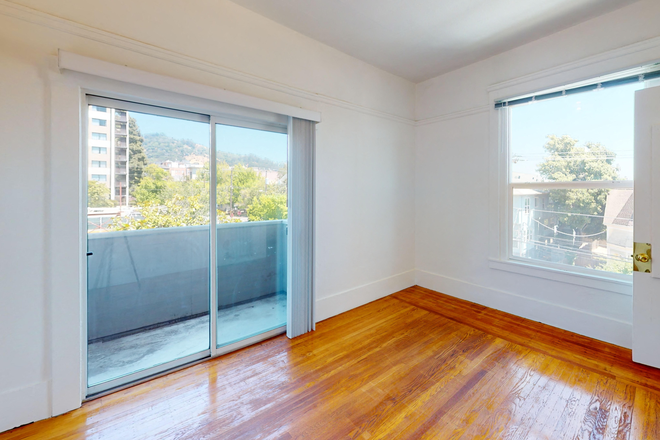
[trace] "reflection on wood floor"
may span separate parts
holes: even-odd
[[[72,438],[153,439],[291,439],[295,438],[324,439],[428,438],[437,439],[660,439],[660,371],[632,363],[631,351],[417,287],[413,287],[317,324],[317,331],[290,341],[282,335],[262,343],[84,404],[82,408],[65,415],[0,434],[0,439],[67,439]]]

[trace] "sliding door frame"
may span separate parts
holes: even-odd
[[[264,121],[251,117],[249,109],[238,114],[229,114],[202,109],[195,111],[185,107],[179,109],[176,104],[156,105],[137,98],[127,99],[110,93],[83,89],[81,107],[81,185],[82,241],[87,252],[87,232],[86,217],[88,201],[86,196],[87,192],[88,160],[88,105],[98,105],[110,108],[193,121],[209,123],[209,175],[209,339],[209,348],[193,354],[141,370],[88,387],[87,357],[88,337],[87,295],[88,291],[88,264],[85,258],[83,268],[82,323],[84,337],[82,363],[84,400],[90,400],[152,379],[192,365],[245,347],[286,332],[286,325],[221,347],[217,347],[217,286],[217,215],[215,215],[217,208],[217,163],[216,124],[288,134],[289,117],[282,115],[272,115]],[[127,141],[127,148],[131,147]]]

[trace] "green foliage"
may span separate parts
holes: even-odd
[[[90,180],[88,183],[88,207],[98,208],[99,207],[112,207],[116,206],[116,201],[110,199],[110,190],[106,184],[101,182]]]
[[[608,261],[596,267],[596,269],[611,272],[629,275],[633,273],[633,265],[632,261],[628,262],[612,260],[608,260]]]
[[[243,209],[247,208],[260,193],[266,190],[265,179],[254,170],[241,164],[239,164],[233,167],[233,173],[230,172],[230,179],[233,183],[233,202],[234,208],[239,208]]]
[[[144,139],[141,134],[139,127],[135,119],[129,116],[129,184],[131,188],[135,188],[140,182],[143,176],[144,169],[147,165],[147,157],[143,145]]]
[[[556,136],[550,135],[544,147],[548,155],[543,163],[539,165],[538,172],[548,180],[559,181],[618,180],[618,170],[612,165],[616,154],[597,143],[586,143],[584,147],[575,146],[579,142],[568,136]],[[570,190],[558,189],[549,191],[550,196],[549,207],[554,211],[599,216],[603,215],[609,190],[605,189]],[[567,214],[558,214],[557,218],[560,228],[570,233],[574,228],[579,234],[588,233],[597,233],[603,230],[602,218]]]
[[[172,179],[168,172],[154,164],[148,164],[143,171],[143,176],[138,186],[134,189],[133,193],[138,205],[143,206],[148,202],[155,204],[162,204],[166,201],[164,197],[168,184]]]
[[[140,209],[141,219],[129,218],[131,219],[119,218],[114,221],[109,229],[114,230],[129,230],[163,228],[206,225],[209,224],[209,216],[208,203],[203,203],[201,195],[186,196],[176,195],[164,203],[164,205],[159,205],[152,201],[147,201],[140,205]],[[241,220],[232,220],[223,211],[217,211],[217,223],[223,223],[238,222]]]
[[[258,221],[271,220],[286,219],[288,214],[287,209],[287,199],[286,195],[280,194],[264,194],[259,196],[258,196],[248,208],[248,217],[249,221]]]

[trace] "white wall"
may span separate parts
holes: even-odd
[[[412,121],[414,106],[414,85],[285,28],[228,2],[215,0],[198,1],[193,9],[186,2],[117,0],[98,8],[99,3],[80,0],[64,2],[26,1],[27,7],[0,0],[0,123],[2,162],[0,201],[0,354],[0,431],[52,415],[52,358],[59,358],[50,341],[53,283],[49,258],[57,258],[57,250],[48,247],[63,237],[49,237],[48,217],[57,215],[58,206],[49,204],[50,182],[58,179],[59,168],[51,168],[50,117],[51,78],[60,74],[53,67],[54,56],[62,49],[111,62],[323,112],[317,140],[317,241],[318,313],[320,320],[409,286],[414,282],[414,229],[409,226],[414,213],[414,127]]]
[[[497,215],[493,215],[493,193],[497,210],[497,197],[494,191],[493,166],[497,158],[496,142],[491,137],[493,112],[491,108],[494,95],[512,96],[620,70],[660,59],[660,40],[652,38],[660,36],[660,1],[643,0],[632,5],[483,61],[418,84],[416,88],[416,217],[416,282],[422,286],[630,348],[632,337],[632,300],[629,287],[626,294],[610,291],[607,285],[600,284],[601,289],[552,280],[494,269],[488,260],[493,254],[491,242],[496,231]]]

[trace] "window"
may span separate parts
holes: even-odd
[[[107,161],[100,161],[92,160],[91,162],[91,166],[95,168],[107,168]]]
[[[105,147],[92,147],[92,153],[95,154],[107,154],[107,148]]]
[[[104,113],[107,112],[107,108],[106,107],[98,106],[90,106],[90,107],[93,111],[102,112]]]
[[[107,180],[107,176],[102,174],[92,174],[91,179],[92,177],[92,180],[100,182],[106,182]]]
[[[496,103],[501,112],[503,139],[506,144],[508,231],[507,255],[508,259],[568,270],[597,273],[610,272],[610,276],[623,277],[632,273],[633,204],[634,92],[645,87],[645,80],[659,75],[654,72],[639,80],[640,74],[615,76],[596,82],[587,82]]]
[[[107,124],[107,120],[104,119],[92,118],[92,125],[99,126],[106,126]]]
[[[93,132],[91,134],[91,139],[94,140],[107,140],[107,134],[103,133],[99,133]]]

